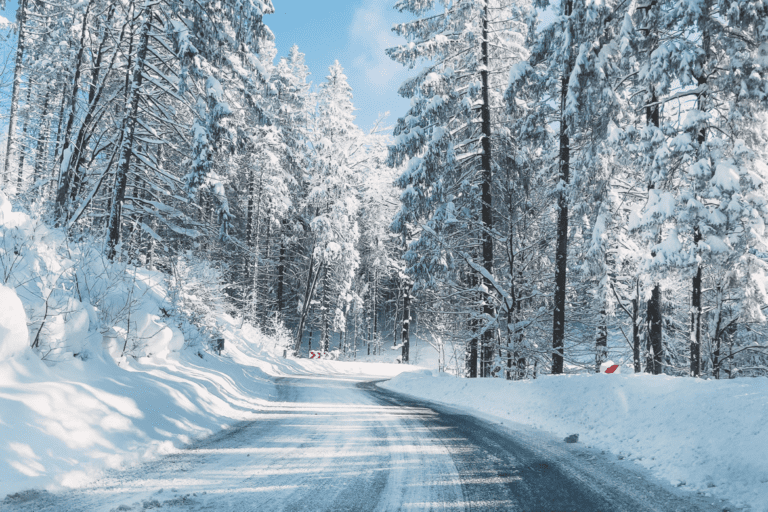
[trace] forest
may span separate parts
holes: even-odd
[[[5,90],[0,185],[15,207],[66,235],[60,251],[87,246],[87,257],[122,266],[126,280],[142,268],[162,274],[178,292],[174,303],[203,333],[211,352],[221,338],[211,317],[217,309],[287,341],[286,351],[304,358],[312,347],[347,359],[386,352],[408,364],[412,339],[431,344],[439,352],[441,369],[468,378],[533,379],[542,374],[600,372],[606,362],[629,363],[635,372],[724,379],[768,374],[766,222],[768,218],[768,3],[763,0],[560,0],[391,0],[391,7],[411,17],[391,29],[403,42],[386,53],[411,72],[397,92],[411,102],[407,114],[393,121],[383,115],[372,131],[356,126],[353,91],[338,60],[314,83],[300,47],[279,57],[269,22],[274,0],[19,0],[15,23],[1,25]],[[66,306],[47,299],[79,282],[56,275],[30,318],[32,346],[42,357],[56,350],[57,339],[41,335],[47,317],[66,314]],[[35,241],[0,231],[0,277],[8,284],[16,263]]]

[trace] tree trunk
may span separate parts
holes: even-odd
[[[40,178],[47,163],[48,149],[48,140],[50,136],[51,120],[49,115],[50,99],[50,90],[47,90],[43,104],[42,114],[40,119],[41,127],[38,134],[38,137],[32,183],[35,185]]]
[[[481,210],[483,265],[490,276],[493,272],[493,240],[492,233],[493,227],[492,194],[491,116],[490,107],[488,28],[488,5],[486,1],[484,8],[482,24],[482,38],[481,47],[483,66],[481,71],[482,89],[482,105],[481,110],[483,139],[482,144],[483,153],[481,158],[482,176],[482,206]],[[493,364],[493,329],[486,329],[482,336],[481,377],[490,377]],[[487,292],[480,297],[483,302],[483,313],[486,321],[496,315],[491,301],[490,292],[493,284],[484,276],[483,281]]]
[[[84,119],[79,128],[75,140],[72,157],[68,161],[69,166],[75,166],[72,170],[67,169],[63,172],[71,181],[69,188],[69,200],[74,201],[83,185],[84,181],[81,167],[85,164],[86,156],[86,149],[90,141],[94,113],[103,89],[99,84],[102,67],[104,49],[108,39],[108,33],[105,27],[104,36],[100,42],[91,74],[91,82],[88,94],[88,105]],[[114,4],[109,7],[105,25],[109,25],[113,18],[115,10]],[[117,56],[117,48],[108,67],[110,71]],[[122,43],[125,27],[123,27],[117,45]]]
[[[633,353],[634,373],[642,373],[641,354],[641,347],[639,317],[640,291],[639,284],[639,279],[636,283],[636,296],[632,300],[632,316],[633,328],[632,332],[633,338]]]
[[[87,22],[92,2],[89,2],[84,15],[78,54],[76,60],[76,66],[68,110],[67,121],[63,136],[63,145],[59,160],[56,162],[60,169],[59,186],[57,191],[55,213],[57,226],[65,225],[69,215],[68,203],[70,196],[70,189],[72,185],[71,162],[73,154],[73,150],[70,138],[76,115],[76,104],[79,93],[79,85],[81,72],[83,65],[83,58],[88,24]],[[123,132],[127,128],[126,119],[130,116],[130,112],[126,112],[126,117],[123,122]],[[138,107],[138,91],[136,91],[136,110]],[[118,209],[122,209],[122,199]],[[135,130],[135,118],[132,125]],[[139,80],[143,79],[140,71]],[[129,159],[131,155],[130,149],[128,155]],[[126,142],[123,137],[124,148]],[[113,203],[112,209],[116,208]],[[133,130],[130,135],[133,137]],[[122,193],[124,197],[124,188]],[[129,144],[133,143],[132,139]]]
[[[376,269],[374,269],[373,281],[372,296],[372,304],[373,326],[372,339],[376,340],[376,336],[378,332],[378,306],[377,302],[378,288],[378,273]]]
[[[563,374],[564,360],[565,315],[567,274],[568,234],[569,215],[566,186],[569,182],[570,167],[570,145],[569,130],[565,113],[568,91],[568,85],[573,65],[573,60],[569,48],[565,58],[563,74],[561,80],[561,108],[559,154],[559,186],[557,235],[554,302],[553,323],[553,333],[552,374]],[[569,18],[572,14],[573,0],[566,0],[564,6],[564,15]],[[570,20],[567,31],[571,31]]]
[[[702,290],[702,271],[701,266],[698,266],[697,271],[693,278],[692,287],[691,318],[690,362],[690,375],[694,377],[700,376],[701,366],[701,322],[702,306],[701,302]],[[702,239],[701,231],[697,228],[694,233],[694,244],[697,245]]]
[[[329,310],[330,308],[328,302],[329,299],[328,294],[328,269],[326,265],[323,273],[322,284],[322,288],[323,288],[321,301],[322,321],[321,350],[328,353],[330,344],[329,335]]]
[[[600,373],[602,364],[607,360],[607,340],[608,336],[607,323],[607,315],[605,307],[603,307],[600,312],[600,318],[596,334],[595,372]]]
[[[149,236],[145,254],[146,267],[151,271],[155,269],[155,240],[154,236]],[[158,169],[163,169],[163,144],[158,145],[156,160],[157,158],[157,164]],[[157,233],[157,218],[153,215],[150,221],[150,227],[154,233]]]
[[[647,371],[656,375],[663,373],[663,355],[661,305],[661,290],[659,284],[653,287],[651,299],[648,302],[647,318],[648,328],[648,351]]]
[[[662,310],[661,289],[659,284],[655,283],[652,291],[652,295],[647,304],[647,329],[648,343],[652,350],[652,357],[649,357],[649,364],[650,370],[646,370],[655,375],[661,374],[663,370],[663,349]],[[651,90],[651,102],[654,106],[646,108],[647,123],[659,128],[660,126],[660,107],[657,103],[657,98],[655,91]],[[655,183],[649,182],[649,190],[655,188]],[[655,257],[655,251],[651,254]]]
[[[25,31],[27,8],[28,0],[20,0],[17,12],[18,38],[15,60],[14,75],[11,100],[6,151],[2,179],[0,179],[0,184],[9,179],[10,167],[10,163],[15,147],[15,134],[18,115],[18,106],[21,80],[23,69],[23,63],[25,47]]]
[[[270,297],[270,288],[269,284],[271,259],[272,255],[272,242],[271,203],[268,199],[266,213],[264,245],[265,245],[265,254],[264,267],[260,272],[263,291],[263,301],[261,307],[259,308],[262,325],[266,325],[269,314],[273,304]]]
[[[66,100],[68,96],[66,83],[61,97],[61,102],[59,110],[54,149],[53,168],[51,169],[52,173],[51,178],[51,191],[56,192],[54,185],[60,181],[60,168],[56,169],[55,163],[58,161],[62,148],[62,138],[64,126],[64,117],[65,109],[67,104]]]
[[[247,315],[247,309],[250,302],[250,284],[252,280],[251,273],[251,255],[253,225],[253,221],[255,210],[255,179],[252,167],[249,166],[248,177],[247,202],[246,213],[245,242],[246,249],[243,258],[243,283],[242,287],[243,307],[243,313]]]
[[[466,347],[465,364],[466,378],[477,378],[478,374],[478,348],[477,327],[478,321],[475,317],[469,320],[469,328],[471,333],[471,337]],[[468,267],[468,285],[471,291],[477,287],[478,280],[474,270]]]
[[[111,204],[108,226],[107,256],[109,260],[114,260],[121,237],[122,211],[127,183],[128,174],[131,162],[135,130],[137,123],[140,92],[143,81],[143,73],[148,47],[150,29],[153,17],[152,4],[146,4],[143,23],[136,61],[134,66],[131,87],[130,101],[127,106],[123,123],[123,130],[122,145]],[[67,143],[65,139],[65,152]],[[62,192],[61,186],[59,192]]]
[[[300,349],[304,330],[311,303],[312,297],[314,293],[318,279],[318,276],[324,265],[321,263],[316,272],[314,268],[315,263],[314,258],[314,251],[310,258],[309,272],[305,294],[304,302],[301,310],[294,351],[297,355]]]
[[[402,347],[402,363],[409,363],[410,345],[410,320],[411,322],[410,313],[411,312],[410,305],[410,297],[411,287],[410,283],[406,282],[404,287],[403,304],[402,333],[402,337],[401,341]]]
[[[702,292],[702,267],[697,263],[697,269],[692,281],[691,318],[690,347],[690,375],[694,377],[700,376],[701,368],[701,340]],[[710,14],[710,1],[706,0],[704,4],[704,25],[702,29],[702,47],[704,58],[701,68],[701,73],[697,78],[698,86],[707,85],[707,77],[704,68],[710,56],[711,39],[709,28],[709,23],[705,20]],[[700,153],[705,144],[707,137],[707,129],[700,129],[696,135]],[[705,92],[699,96],[697,106],[702,112],[707,112],[707,96]],[[698,253],[698,244],[702,241],[703,237],[698,225],[694,227],[694,243],[695,249]]]
[[[17,194],[21,193],[23,185],[24,173],[24,169],[26,153],[25,147],[26,147],[28,129],[30,121],[32,84],[30,83],[28,87],[26,98],[24,121],[22,131],[22,135],[20,143],[18,146],[19,159],[17,173]]]
[[[715,347],[712,354],[712,370],[713,376],[717,379],[719,379],[720,361],[720,352],[722,332],[723,302],[722,286],[717,286],[716,291],[716,306],[714,314],[715,315],[714,338],[713,342]]]
[[[277,271],[278,274],[277,279],[277,311],[280,318],[282,318],[284,306],[283,302],[284,288],[285,264],[285,256],[286,252],[285,241],[285,223],[281,221],[280,240],[279,259]]]

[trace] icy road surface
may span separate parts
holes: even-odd
[[[255,421],[241,423],[186,450],[145,465],[112,474],[87,487],[55,494],[42,491],[29,491],[7,497],[0,504],[2,511],[261,511],[396,511],[458,510],[540,512],[641,511],[723,511],[709,499],[655,482],[630,463],[517,426],[493,424],[447,408],[430,405],[379,389],[372,383],[348,377],[306,377],[280,378],[273,408],[259,413]]]

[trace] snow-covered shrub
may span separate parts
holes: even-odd
[[[272,340],[273,346],[276,354],[281,355],[286,351],[289,351],[293,344],[293,337],[291,332],[284,324],[281,318],[277,315],[272,315],[269,320],[267,326],[267,334]]]
[[[225,286],[221,270],[213,266],[210,262],[198,259],[190,251],[179,255],[173,265],[173,274],[168,278],[170,310],[166,310],[167,316],[175,316],[188,346],[201,346],[210,350],[215,348],[221,336],[216,319],[225,312]]]
[[[25,308],[29,333],[29,343],[41,358],[49,362],[55,362],[77,356],[86,358],[90,344],[98,340],[91,334],[95,331],[88,303],[84,303],[78,291],[75,275],[78,260],[66,257],[64,238],[61,233],[50,230],[39,220],[20,212],[13,212],[9,200],[0,192],[0,275],[3,284],[12,289]]]
[[[27,319],[29,346],[48,364],[70,360],[73,356],[85,360],[105,350],[118,361],[127,356],[136,358],[164,354],[182,348],[181,333],[162,322],[162,311],[170,309],[163,274],[106,259],[100,246],[87,239],[71,242],[61,230],[47,228],[40,217],[13,211],[7,198],[0,192],[0,280],[16,295],[23,305]]]

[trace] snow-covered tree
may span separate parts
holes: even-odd
[[[342,318],[338,313],[350,299],[351,286],[359,263],[359,256],[356,246],[359,235],[357,216],[359,205],[359,172],[366,156],[362,131],[354,124],[352,91],[338,61],[330,67],[317,99],[317,110],[311,137],[312,149],[310,174],[307,185],[308,192],[303,206],[306,224],[310,231],[308,276],[302,299],[296,345],[298,350],[316,289],[320,287],[321,328],[323,349],[328,350],[330,329],[341,330],[344,326],[331,324],[333,319]]]
[[[403,234],[408,223],[424,225],[419,238],[412,243],[406,256],[418,287],[437,285],[440,278],[459,271],[465,271],[465,286],[471,288],[475,312],[470,314],[482,340],[480,351],[480,375],[490,376],[493,360],[495,301],[492,290],[494,268],[493,215],[494,132],[499,122],[493,115],[501,100],[499,77],[514,63],[525,58],[526,4],[516,2],[468,0],[442,3],[405,0],[396,3],[396,9],[413,14],[418,20],[394,26],[394,31],[405,38],[409,43],[388,50],[389,57],[411,68],[424,64],[418,74],[404,83],[399,92],[413,103],[406,116],[398,120],[390,150],[390,165],[405,167],[396,184],[403,189],[402,206],[393,223],[393,230]],[[478,358],[477,337],[468,342],[467,371],[471,377],[477,376]]]

